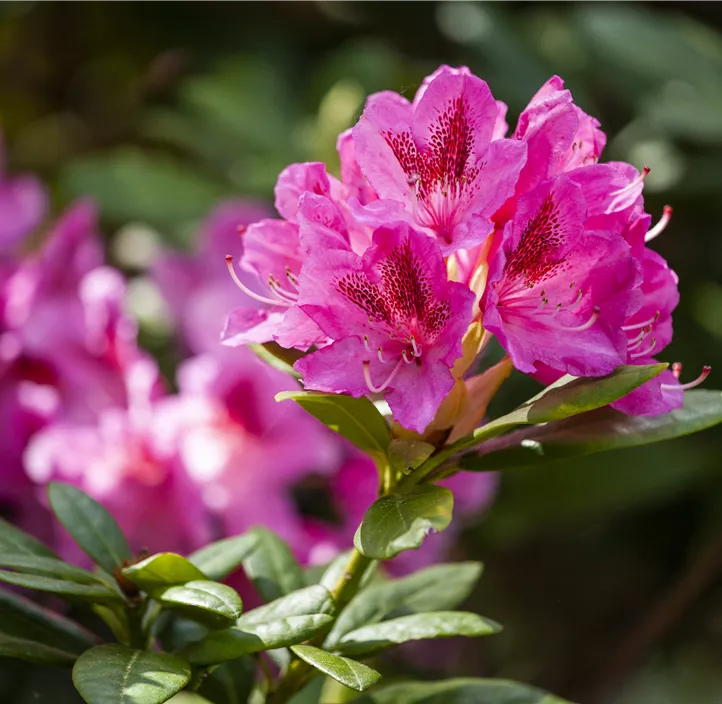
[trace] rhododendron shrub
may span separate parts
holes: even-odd
[[[197,692],[203,701],[291,702],[302,691],[303,701],[414,702],[563,703],[560,699],[516,682],[474,678],[428,683],[380,683],[384,651],[400,643],[438,638],[490,636],[501,629],[495,621],[459,609],[481,576],[480,563],[437,564],[461,518],[476,515],[493,497],[497,476],[488,472],[678,437],[722,422],[722,393],[697,387],[711,371],[684,382],[681,364],[659,361],[672,337],[672,314],[678,302],[677,276],[649,244],[668,226],[670,207],[655,226],[644,208],[645,167],[600,161],[606,138],[598,121],[577,106],[560,78],[552,77],[531,99],[509,136],[505,107],[469,69],[443,66],[423,81],[413,101],[390,91],[371,96],[357,124],[339,136],[340,179],[319,162],[291,164],[277,178],[274,216],[242,203],[224,203],[203,224],[204,237],[193,255],[165,254],[153,269],[187,347],[197,355],[179,365],[177,394],[165,391],[153,360],[137,346],[134,328],[122,306],[123,281],[86,241],[88,211],[71,210],[37,257],[3,268],[3,373],[9,382],[0,409],[21,431],[10,454],[27,484],[47,484],[47,502],[65,531],[52,547],[66,557],[81,553],[74,566],[11,524],[0,522],[0,581],[88,603],[119,642],[103,643],[69,619],[6,597],[17,618],[0,637],[0,653],[40,662],[73,666],[73,682],[87,703],[163,703],[183,689]],[[538,380],[540,393],[503,416],[489,418],[489,404],[513,372]],[[223,580],[238,574],[255,588],[255,609]],[[298,497],[322,489],[326,515],[305,511]],[[22,620],[44,623],[48,638],[25,634]]]

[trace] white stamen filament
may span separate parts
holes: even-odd
[[[269,287],[273,293],[283,300],[292,303],[296,303],[298,299],[298,294],[295,292],[287,291],[283,289],[279,281],[272,277],[269,280]]]
[[[407,351],[404,349],[401,354],[402,354],[403,361],[408,364],[410,364],[414,362],[415,360],[416,359],[412,357],[410,360],[407,356]]]
[[[645,321],[625,326],[622,326],[622,330],[626,332],[640,329],[648,326],[656,322],[660,316],[660,312],[658,310],[653,317]]]
[[[645,166],[640,174],[626,186],[611,193],[610,196],[616,196],[625,194],[634,189],[644,181],[650,170],[650,167]]]
[[[370,361],[363,361],[364,378],[368,389],[373,393],[382,393],[391,383],[401,367],[403,363],[403,359],[399,359],[394,368],[384,382],[379,386],[375,386],[372,381],[370,375]]]
[[[664,231],[671,219],[673,212],[672,206],[665,205],[663,209],[663,214],[658,223],[647,232],[645,236],[645,243],[651,241]]]
[[[377,351],[377,355],[380,362],[385,363],[386,363],[386,361],[384,357],[382,348],[380,346]]]
[[[653,352],[656,345],[656,337],[653,337],[648,348],[640,352],[636,352],[629,355],[630,359],[636,359],[641,357],[650,356]]]
[[[369,337],[365,334],[363,338],[363,343],[365,348],[367,352],[371,352],[371,350],[369,342]]]
[[[595,307],[591,316],[586,322],[578,326],[573,327],[569,327],[561,326],[561,329],[574,332],[587,330],[595,323],[599,316],[600,310],[598,307]]]
[[[701,373],[698,378],[690,382],[678,386],[673,384],[661,384],[661,389],[673,390],[675,389],[688,390],[697,386],[704,382],[711,372],[711,366],[706,365],[703,368]],[[673,364],[673,374],[675,372]],[[681,364],[680,366],[680,373],[681,371]]]
[[[276,299],[267,298],[250,290],[241,282],[236,273],[233,266],[233,257],[230,255],[226,255],[226,262],[231,278],[240,290],[253,299],[266,304],[285,307],[290,307],[292,302],[280,299],[280,297]]]
[[[628,351],[631,351],[637,348],[643,343],[644,339],[651,330],[643,329],[635,339],[631,340],[627,342]]]
[[[411,335],[410,340],[412,346],[413,352],[414,357],[420,357],[422,353],[421,347],[416,343],[415,338]]]

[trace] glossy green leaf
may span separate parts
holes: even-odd
[[[430,458],[423,466],[427,472],[463,451],[479,445],[518,426],[546,423],[559,420],[609,405],[661,373],[669,365],[663,364],[619,366],[610,376],[596,378],[565,376],[510,413],[488,423]]]
[[[102,583],[100,579],[92,573],[53,557],[46,557],[28,554],[17,554],[1,552],[0,557],[0,567],[7,567],[19,572],[57,578],[80,583],[91,584]]]
[[[662,415],[647,417],[642,416],[632,417],[609,408],[600,409],[538,428],[522,430],[491,441],[482,447],[483,454],[463,456],[460,467],[472,471],[482,471],[514,467],[529,467],[571,457],[580,456],[610,450],[620,449],[673,439],[703,430],[722,422],[722,392],[709,390],[693,390],[685,393],[684,407]]]
[[[97,644],[97,637],[67,617],[43,607],[19,594],[12,593],[3,589],[0,593],[0,631],[6,635],[29,639],[62,650],[77,654]]]
[[[212,664],[235,659],[259,651],[285,647],[305,641],[332,623],[332,617],[324,614],[293,616],[264,623],[249,624],[243,628],[233,627],[213,632],[200,641],[192,644],[186,649],[185,653],[191,662],[198,665]]]
[[[124,561],[131,558],[131,553],[126,540],[116,521],[105,508],[80,490],[68,484],[52,483],[48,486],[48,498],[54,514],[80,547],[100,566],[111,575],[116,568],[122,567]]]
[[[354,537],[354,545],[365,556],[374,559],[389,559],[403,551],[419,547],[428,533],[442,531],[447,527],[452,517],[453,503],[453,493],[446,488],[430,485],[417,487],[406,494],[390,494],[379,499],[368,509]]]
[[[296,591],[245,613],[237,622],[238,627],[243,628],[247,625],[270,622],[277,619],[292,616],[320,614],[332,614],[336,606],[328,590],[320,585],[314,585]]]
[[[437,565],[422,570],[406,577],[373,585],[359,592],[349,603],[340,614],[326,640],[324,647],[331,650],[345,634],[361,626],[378,622],[392,612],[417,612],[449,610],[455,608],[468,597],[481,575],[482,565],[476,561],[463,563]]]
[[[207,580],[197,580],[178,585],[155,589],[150,592],[153,597],[162,603],[165,607],[177,610],[187,617],[213,628],[224,628],[233,624],[240,616],[242,612],[242,600],[235,590],[226,585]]]
[[[391,436],[387,422],[374,405],[366,398],[354,398],[348,395],[301,391],[280,392],[276,397],[276,401],[293,400],[308,412],[327,426],[348,440],[358,448],[378,461],[387,459]]]
[[[0,657],[8,657],[46,665],[72,666],[78,655],[59,648],[24,638],[13,636],[0,632]]]
[[[257,662],[253,657],[247,656],[222,664],[214,669],[203,681],[197,692],[215,704],[245,704],[249,699],[256,674]]]
[[[4,519],[0,518],[0,552],[6,553],[34,555],[42,557],[47,557],[58,558],[55,553],[38,540],[14,526]]]
[[[347,550],[338,555],[318,573],[316,581],[330,591],[336,586],[346,569],[353,550]],[[367,568],[360,582],[360,589],[364,589],[376,576],[379,563],[373,561]],[[310,577],[308,568],[305,576]]]
[[[156,589],[184,583],[195,580],[203,580],[207,579],[206,575],[197,567],[184,557],[174,553],[158,553],[147,558],[122,570],[124,576],[146,592],[151,592]]]
[[[293,368],[293,363],[303,356],[303,353],[297,350],[284,348],[274,342],[270,342],[262,344],[249,344],[248,347],[263,361],[270,366],[286,374],[298,379],[300,378],[300,374]]]
[[[93,648],[82,655],[73,667],[73,683],[87,704],[163,704],[186,686],[190,680],[191,674],[190,664],[180,656],[150,651],[136,650],[119,644],[108,644]]]
[[[298,657],[333,679],[356,691],[363,692],[377,682],[382,677],[377,671],[363,664],[345,657],[338,656],[312,646],[304,645],[298,645],[291,648]]]
[[[224,539],[211,543],[188,556],[188,560],[205,574],[207,578],[219,581],[238,568],[253,549],[258,538],[255,534],[249,533]]]
[[[252,548],[243,561],[244,570],[254,584],[265,601],[271,601],[305,586],[305,581],[302,569],[292,554],[289,547],[281,538],[265,528],[256,527],[247,534],[255,538]]]
[[[4,571],[0,571],[0,581],[36,590],[53,593],[59,596],[90,601],[106,601],[123,600],[120,594],[101,584],[84,584],[67,580],[37,575]]]
[[[400,471],[406,471],[417,468],[433,453],[435,447],[429,443],[413,439],[393,439],[389,447],[389,456],[393,467]]]
[[[489,679],[460,678],[437,682],[419,682],[392,684],[377,690],[356,700],[354,704],[572,704],[564,700],[560,699],[537,688],[507,680]]]
[[[363,626],[344,635],[334,648],[348,655],[363,655],[383,649],[391,645],[404,643],[409,641],[460,636],[475,637],[495,634],[502,630],[501,626],[495,622],[470,612],[448,611],[442,612],[418,613]]]

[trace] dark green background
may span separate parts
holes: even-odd
[[[0,116],[7,139],[11,170],[36,170],[51,184],[57,207],[84,193],[98,199],[111,252],[113,235],[128,222],[148,223],[167,242],[187,247],[198,219],[223,195],[255,195],[269,200],[277,172],[292,160],[326,160],[335,168],[334,136],[358,117],[366,94],[381,89],[412,91],[439,63],[468,64],[510,108],[510,123],[545,79],[559,72],[584,110],[599,117],[610,140],[604,157],[652,167],[645,191],[648,211],[659,217],[665,202],[674,205],[674,221],[655,245],[679,274],[682,298],[667,359],[683,361],[690,379],[707,363],[714,367],[707,387],[722,388],[722,24],[718,3],[330,3],[151,3],[0,3]],[[722,694],[722,432],[713,430],[689,439],[504,475],[497,504],[476,526],[469,526],[454,556],[484,559],[487,571],[472,606],[506,625],[503,635],[468,644],[439,667],[450,647],[441,645],[417,654],[419,675],[472,674],[524,679],[584,704],[719,704]],[[70,688],[68,673],[0,663],[0,702],[79,702]],[[176,354],[162,330],[147,324],[142,337],[170,371]],[[514,380],[507,393],[517,397],[532,387],[526,380]]]

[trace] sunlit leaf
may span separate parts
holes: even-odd
[[[364,691],[377,682],[381,677],[380,673],[365,665],[345,657],[334,655],[316,647],[305,645],[298,645],[291,648],[294,653],[300,658],[320,671],[356,691]]]
[[[191,666],[181,656],[158,652],[137,650],[117,644],[109,644],[93,648],[82,655],[77,661],[73,669],[73,683],[87,704],[163,704],[188,684],[191,676]]]
[[[197,580],[178,585],[151,590],[151,595],[165,606],[178,611],[187,617],[214,628],[223,628],[231,625],[239,618],[242,612],[242,602],[236,591],[229,586],[208,580]]]
[[[245,558],[252,552],[258,539],[257,534],[249,533],[223,539],[212,543],[196,551],[188,556],[188,560],[197,567],[209,578],[215,580],[221,580],[240,566]]]
[[[150,592],[157,588],[184,583],[195,580],[205,580],[206,576],[201,570],[184,557],[174,553],[158,553],[130,566],[123,569],[123,575],[145,591]]]
[[[354,537],[355,547],[365,556],[374,559],[389,559],[405,550],[418,548],[430,532],[440,532],[447,527],[452,517],[453,495],[450,490],[437,486],[427,485],[416,488],[406,494],[390,494],[379,499],[368,509]]]

